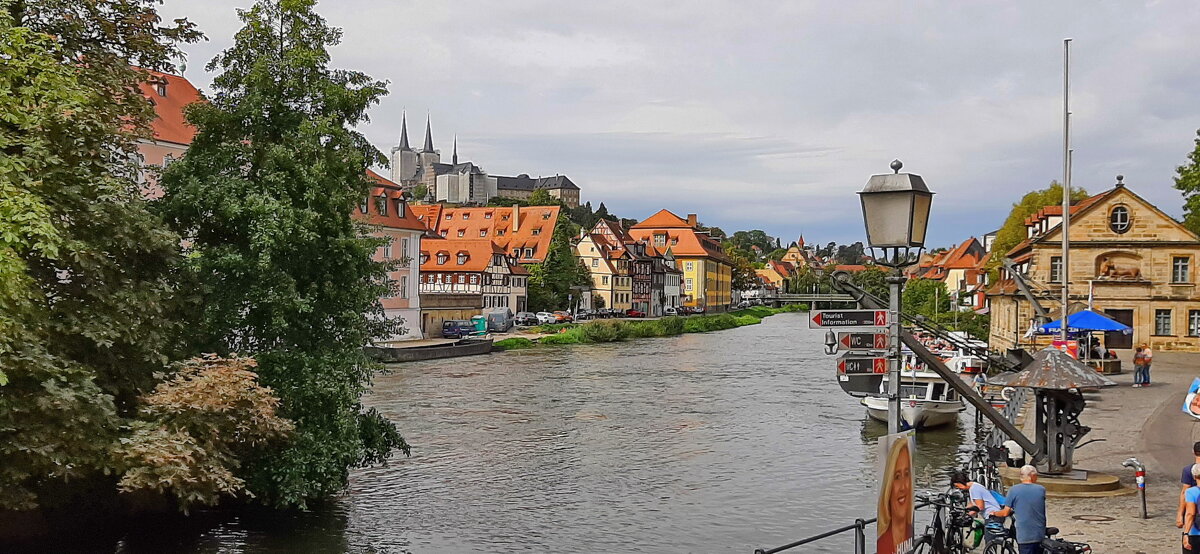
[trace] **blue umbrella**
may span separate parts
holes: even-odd
[[[1112,331],[1129,334],[1133,331],[1130,327],[1091,310],[1084,310],[1068,316],[1067,332]],[[1038,327],[1038,331],[1042,334],[1051,334],[1061,330],[1061,320],[1057,320]]]

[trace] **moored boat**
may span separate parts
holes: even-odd
[[[958,413],[965,410],[965,405],[959,396],[938,374],[927,371],[906,369],[901,375],[900,392],[900,411],[902,428],[923,429],[945,425],[957,421]],[[870,418],[886,423],[888,417],[888,401],[886,395],[871,395],[862,398],[861,402],[866,408]],[[881,389],[887,390],[887,377],[885,377]]]

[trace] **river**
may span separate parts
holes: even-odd
[[[874,515],[876,459],[873,444],[885,427],[867,419],[863,408],[840,390],[833,377],[833,359],[823,353],[821,332],[807,329],[806,314],[786,313],[766,318],[762,324],[712,333],[594,345],[574,345],[397,365],[379,377],[365,402],[395,421],[413,447],[412,458],[394,457],[387,466],[355,471],[348,495],[311,513],[284,515],[223,514],[198,517],[185,526],[134,531],[116,545],[115,551],[424,553],[429,552],[752,552],[755,547],[770,547]],[[916,460],[918,487],[941,482],[970,430],[965,417],[959,426],[920,433]],[[850,552],[852,537],[848,533],[798,550],[805,552]]]

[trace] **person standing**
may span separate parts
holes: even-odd
[[[987,374],[981,367],[974,376],[973,381],[974,386],[977,393],[982,396],[984,392],[984,389],[987,385]]]
[[[1184,489],[1185,510],[1183,520],[1185,530],[1182,534],[1182,554],[1195,554],[1200,553],[1200,527],[1196,525],[1197,505],[1200,500],[1200,487],[1192,486]],[[1200,480],[1200,463],[1191,465],[1191,475],[1193,482]]]
[[[1149,386],[1151,383],[1151,370],[1153,355],[1153,351],[1146,343],[1142,344],[1143,364],[1143,372],[1142,387]]]
[[[1006,498],[1006,505],[994,514],[999,517],[1013,515],[1019,554],[1042,554],[1041,544],[1046,535],[1046,491],[1042,485],[1037,484],[1038,472],[1033,465],[1024,465],[1020,471],[1022,482],[1010,488]]]
[[[1184,466],[1181,473],[1181,491],[1179,497],[1176,525],[1179,528],[1184,528],[1186,504],[1186,494],[1189,489],[1197,486],[1197,482],[1193,475],[1193,471],[1195,467],[1200,466],[1200,440],[1193,445],[1194,463]]]
[[[1144,372],[1146,360],[1144,354],[1145,346],[1141,345],[1136,347],[1133,359],[1134,369],[1134,382],[1133,387],[1137,388],[1141,387],[1144,379]]]
[[[968,510],[974,510],[980,512],[986,519],[1002,508],[988,489],[981,484],[971,481],[968,478],[963,472],[955,472],[951,477],[951,483],[956,489],[967,491],[969,495]]]

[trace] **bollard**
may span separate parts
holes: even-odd
[[[866,542],[864,530],[866,525],[866,521],[860,518],[855,520],[855,554],[866,554]]]
[[[1132,467],[1135,471],[1135,478],[1141,502],[1141,509],[1142,519],[1148,519],[1146,497],[1146,486],[1145,467],[1134,456],[1122,462],[1122,466],[1127,467]]]

